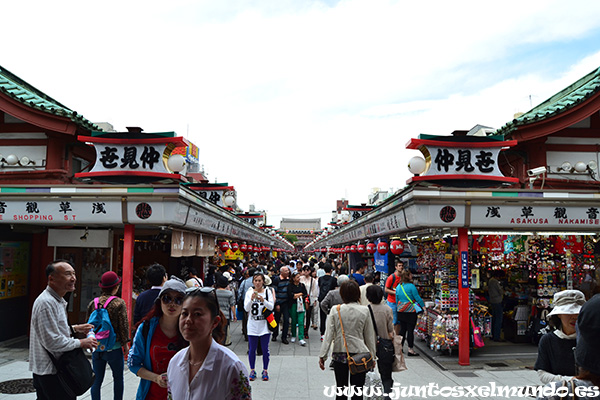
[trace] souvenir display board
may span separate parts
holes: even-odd
[[[29,262],[30,246],[29,242],[0,242],[1,259],[0,260],[0,301],[21,296],[28,295],[28,284]]]
[[[532,340],[532,327],[544,317],[552,303],[552,297],[556,292],[567,289],[579,289],[589,298],[596,289],[600,251],[600,241],[593,235],[498,235],[470,235],[468,260],[471,282],[469,293],[469,304],[470,316],[484,337],[491,337],[491,315],[487,294],[487,282],[491,274],[499,275],[498,279],[504,289],[505,338],[517,342]],[[414,282],[423,298],[431,298],[434,304],[419,321],[416,330],[418,336],[428,341],[432,349],[450,349],[458,344],[453,340],[458,313],[459,264],[457,238],[448,236],[438,240],[422,240],[417,243],[417,271]]]

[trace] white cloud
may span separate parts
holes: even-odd
[[[366,201],[372,187],[401,188],[408,177],[407,160],[417,153],[404,148],[407,141],[421,133],[448,134],[455,129],[469,129],[477,123],[498,127],[509,121],[515,112],[529,109],[600,65],[599,49],[590,49],[582,59],[574,59],[562,75],[551,74],[540,62],[538,71],[527,50],[594,37],[599,27],[600,2],[510,1],[495,3],[475,1],[394,2],[385,0],[324,2],[270,1],[204,1],[178,0],[169,2],[147,1],[106,1],[99,5],[78,1],[47,1],[15,2],[3,5],[3,14],[14,16],[3,20],[0,33],[14,39],[3,43],[2,66],[93,121],[110,121],[121,131],[127,126],[141,126],[147,131],[175,131],[199,145],[201,158],[210,178],[235,185],[242,208],[252,203],[278,217],[269,222],[278,226],[280,216],[319,214],[326,223],[337,198],[346,197],[354,204]]]

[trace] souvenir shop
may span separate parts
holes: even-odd
[[[598,277],[598,258],[600,254],[597,234],[600,228],[600,220],[597,214],[597,200],[587,192],[570,192],[553,190],[467,189],[432,187],[410,187],[396,195],[387,203],[348,226],[332,233],[313,244],[317,249],[344,246],[351,243],[357,246],[397,238],[401,238],[405,249],[414,249],[412,256],[415,282],[428,307],[418,323],[418,333],[434,350],[459,351],[459,339],[464,336],[467,355],[474,342],[470,337],[474,327],[483,337],[491,335],[491,311],[487,299],[487,276],[496,273],[505,290],[503,331],[504,339],[517,343],[533,341],[530,325],[535,321],[542,320],[555,292],[569,288],[575,288],[591,295]],[[461,329],[459,321],[462,313],[467,325]],[[466,301],[464,306],[460,305],[461,290]],[[388,262],[390,273],[393,269],[393,262]]]
[[[545,325],[545,317],[551,305],[553,294],[564,289],[579,289],[589,298],[594,290],[597,279],[597,261],[600,254],[600,245],[595,234],[580,232],[550,232],[541,234],[509,232],[490,233],[486,234],[474,234],[469,237],[469,262],[470,280],[469,303],[470,321],[482,337],[490,338],[492,321],[487,292],[487,278],[495,275],[505,290],[503,331],[504,339],[516,343],[536,343],[539,338],[539,329]],[[458,286],[457,237],[448,235],[438,239],[428,238],[414,241],[417,252],[417,285],[423,298],[430,301],[428,311],[418,320],[417,335],[428,343],[430,349],[451,352],[458,348]],[[479,342],[473,339],[472,346],[478,348]]]

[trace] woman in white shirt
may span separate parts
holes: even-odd
[[[177,353],[171,360],[167,369],[169,399],[186,399],[190,400],[211,399],[251,399],[251,392],[246,367],[232,351],[217,343],[213,338],[213,331],[223,331],[224,317],[220,311],[217,296],[214,288],[189,288],[182,304],[182,311],[179,321],[179,328],[183,337],[191,344]]]
[[[249,362],[251,370],[248,378],[252,381],[256,379],[255,363],[256,359],[256,353],[259,341],[262,349],[263,364],[262,381],[269,381],[268,370],[270,352],[269,351],[270,333],[267,327],[267,322],[263,314],[263,308],[273,310],[275,302],[275,294],[273,290],[264,286],[265,278],[262,273],[258,272],[253,275],[253,288],[248,289],[245,296],[244,304],[244,308],[248,314],[248,322],[247,327],[249,347]]]

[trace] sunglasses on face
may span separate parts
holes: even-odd
[[[161,297],[161,299],[162,303],[166,305],[170,304],[174,304],[178,306],[180,306],[181,305],[183,301],[183,297],[181,296],[177,296],[165,295]]]

